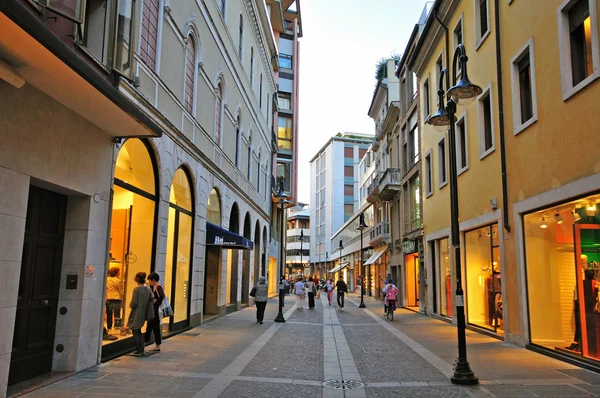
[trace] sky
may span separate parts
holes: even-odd
[[[329,138],[340,132],[374,133],[374,122],[367,114],[375,87],[375,66],[382,57],[388,57],[394,53],[402,54],[427,0],[300,0],[304,36],[300,40],[299,134],[298,201],[310,204],[310,160]]]

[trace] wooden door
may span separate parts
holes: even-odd
[[[66,213],[67,197],[47,190],[30,186],[20,278],[9,378],[10,385],[50,371],[52,366],[53,349],[58,301]]]

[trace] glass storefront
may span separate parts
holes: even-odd
[[[222,251],[220,247],[214,246],[206,245],[205,254],[204,293],[204,316],[211,315],[215,315],[219,314],[219,310],[218,301],[220,288],[221,258]],[[218,226],[221,226],[221,203],[218,191],[214,188],[212,188],[208,199],[206,221]]]
[[[417,253],[413,253],[405,256],[406,283],[405,287],[406,297],[406,307],[412,307],[418,309],[419,307],[419,300],[420,296],[419,287],[419,258]]]
[[[156,187],[154,166],[147,147],[143,142],[137,139],[128,139],[121,148],[116,163],[114,182],[114,191],[111,221],[109,258],[104,323],[103,346],[110,345],[132,336],[131,330],[127,328],[127,322],[130,312],[129,303],[132,297],[133,289],[137,286],[133,279],[137,272],[151,272],[153,261],[153,240],[155,231]]]
[[[437,263],[439,267],[438,273],[440,282],[440,307],[439,314],[449,317],[452,317],[453,313],[453,304],[452,299],[453,293],[453,289],[451,277],[451,271],[449,238],[445,238],[438,241],[438,256]]]
[[[494,332],[501,333],[503,329],[501,278],[502,274],[498,230],[498,225],[494,224],[465,233],[465,266],[467,319],[468,323],[493,330]]]
[[[174,313],[169,319],[163,319],[162,329],[164,333],[187,327],[189,323],[189,301],[193,221],[193,197],[188,178],[184,170],[180,168],[175,173],[170,194],[165,275],[163,285],[167,296],[170,300]]]
[[[581,356],[600,360],[600,218],[597,212],[597,203],[600,203],[600,196],[594,195],[528,214],[523,217],[530,333],[532,343],[573,355]]]

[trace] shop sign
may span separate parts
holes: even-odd
[[[417,240],[415,239],[407,239],[403,241],[402,246],[403,252],[404,254],[408,254],[415,253],[417,250]]]

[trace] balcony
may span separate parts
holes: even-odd
[[[390,228],[390,224],[387,222],[381,222],[373,228],[370,232],[370,245],[374,247],[385,245],[389,244],[391,239]]]
[[[377,174],[373,175],[373,179],[369,185],[367,191],[367,195],[366,199],[368,203],[375,204],[379,199],[379,185],[378,181],[379,179]]]
[[[395,195],[401,190],[401,174],[400,169],[394,168],[388,168],[379,180],[379,196],[380,200],[384,201],[388,201],[392,200]]]
[[[380,143],[381,145],[380,139],[376,138],[375,138],[372,144],[372,149],[374,152],[378,150],[380,147]]]

